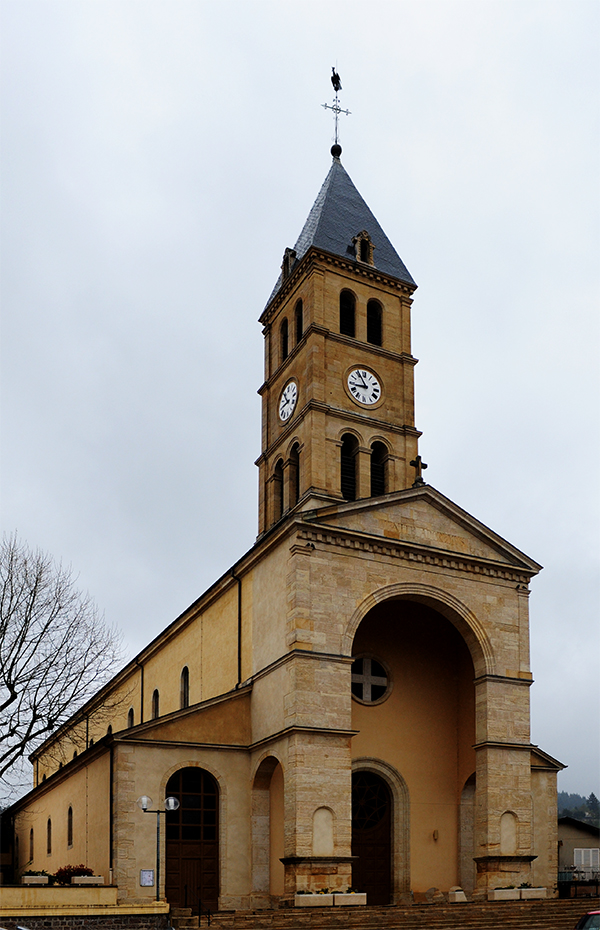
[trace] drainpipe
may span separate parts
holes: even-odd
[[[136,664],[140,670],[140,723],[144,723],[144,669],[143,665],[136,660]]]
[[[232,567],[231,572],[232,578],[237,582],[238,588],[238,614],[237,618],[238,652],[238,678],[236,688],[240,688],[242,681],[242,653],[241,649],[242,645],[242,583],[240,578],[235,573],[234,569]]]

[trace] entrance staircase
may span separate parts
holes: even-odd
[[[210,930],[573,930],[579,918],[588,910],[600,909],[600,897],[564,900],[499,902],[455,904],[424,904],[411,906],[361,907],[338,907],[219,912],[211,916]],[[172,909],[171,922],[175,930],[192,930],[209,927],[207,917],[191,917],[191,909]]]

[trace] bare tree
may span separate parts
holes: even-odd
[[[3,538],[0,557],[0,779],[9,787],[12,780],[8,773],[16,766],[93,695],[109,676],[120,658],[121,640],[115,629],[107,626],[89,595],[78,590],[72,572],[41,551],[33,551],[14,535]]]

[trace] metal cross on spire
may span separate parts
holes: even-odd
[[[341,153],[341,147],[339,144],[339,114],[350,115],[350,111],[342,109],[339,104],[339,100],[338,93],[342,88],[340,76],[336,71],[335,67],[332,67],[332,73],[331,80],[335,92],[335,96],[333,105],[323,104],[323,108],[331,110],[334,114],[335,128],[335,142],[332,148],[332,155],[338,158]]]

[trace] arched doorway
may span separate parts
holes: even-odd
[[[192,907],[193,914],[198,914],[198,903],[211,910],[218,910],[219,882],[219,794],[217,782],[209,772],[197,767],[189,767],[177,771],[169,780],[166,787],[166,794],[177,798],[180,803],[179,810],[166,813],[166,894],[169,904],[178,907]]]
[[[383,778],[371,771],[360,770],[353,773],[352,780],[352,855],[357,857],[353,863],[353,887],[366,892],[369,905],[390,904],[392,890],[391,873],[392,849],[392,803],[390,791]]]

